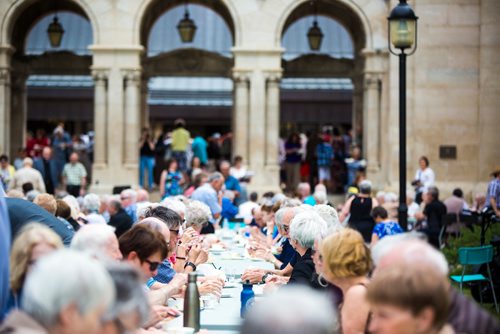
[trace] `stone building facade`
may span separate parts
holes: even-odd
[[[234,136],[233,151],[244,157],[256,175],[251,185],[259,189],[277,189],[279,180],[278,153],[280,88],[279,83],[283,77],[349,77],[354,85],[352,119],[354,128],[361,129],[368,174],[378,188],[398,189],[398,60],[387,51],[387,17],[397,0],[316,0],[318,14],[334,18],[347,29],[353,41],[356,57],[348,60],[316,55],[308,55],[289,62],[283,61],[282,37],[287,28],[300,18],[311,14],[310,0],[193,0],[189,2],[209,7],[225,20],[233,36],[232,58],[224,57],[201,50],[184,49],[152,57],[145,57],[148,34],[156,19],[164,12],[185,2],[180,0],[74,0],[58,1],[59,9],[74,12],[88,19],[92,25],[94,45],[89,46],[92,56],[78,56],[63,52],[28,57],[23,51],[28,29],[42,16],[54,10],[52,2],[44,0],[1,0],[0,5],[0,152],[14,153],[24,142],[26,123],[26,79],[28,75],[50,73],[54,70],[64,74],[91,74],[94,79],[94,129],[96,137],[93,187],[97,191],[109,191],[113,185],[136,183],[138,172],[138,156],[137,141],[141,127],[148,124],[145,82],[149,76],[160,73],[190,76],[227,76],[234,80],[233,128]],[[419,155],[427,155],[436,174],[438,186],[446,190],[458,185],[469,191],[484,190],[491,169],[500,163],[500,80],[500,20],[500,2],[496,0],[412,0],[411,4],[419,18],[417,52],[408,59],[407,105],[408,133],[408,183],[414,173]],[[457,159],[444,159],[439,156],[440,146],[455,146]]]

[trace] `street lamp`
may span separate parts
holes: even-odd
[[[50,23],[48,27],[47,32],[51,47],[56,48],[60,46],[63,34],[64,34],[64,30],[62,26],[59,22],[57,16],[58,15],[55,15],[52,22]]]
[[[314,19],[313,24],[310,28],[307,34],[309,46],[312,51],[316,51],[320,50],[323,37],[324,36],[319,26],[318,27],[317,16],[317,5],[316,1],[313,1],[312,5],[314,5]]]
[[[197,28],[194,22],[189,16],[188,5],[186,0],[184,18],[180,20],[178,25],[177,26],[178,31],[182,42],[185,43],[189,43],[193,41],[195,33],[197,29]]]
[[[399,183],[400,188],[399,195],[399,202],[398,215],[399,223],[405,230],[407,226],[406,182],[406,57],[414,53],[417,46],[417,17],[411,7],[407,4],[407,0],[399,0],[399,4],[392,10],[388,19],[388,31],[389,49],[391,53],[399,57],[399,132],[399,172],[400,176]]]

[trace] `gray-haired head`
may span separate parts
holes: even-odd
[[[296,214],[291,222],[290,227],[290,239],[295,241],[302,247],[307,248],[312,248],[316,239],[322,239],[326,236],[327,232],[327,223],[315,212],[311,210],[310,210]]]
[[[323,191],[315,191],[313,195],[313,196],[315,199],[317,204],[325,204],[328,202],[327,193]]]
[[[418,265],[418,263],[432,267],[447,277],[449,269],[446,259],[442,253],[434,248],[426,242],[426,236],[421,233],[410,232],[386,237],[380,240],[373,248],[371,252],[372,258],[377,271],[392,265],[405,264]]]
[[[122,263],[107,263],[106,268],[112,279],[114,284],[114,288],[116,297],[114,302],[107,310],[102,319],[105,321],[114,321],[129,317],[134,317],[137,315],[138,319],[137,328],[143,326],[148,320],[150,311],[148,299],[143,287],[142,279],[140,273],[128,264]]]
[[[135,190],[128,188],[123,190],[120,195],[124,197],[126,197],[130,199],[132,203],[135,203],[137,199],[137,193]]]
[[[33,202],[36,197],[41,194],[39,191],[35,190],[31,190],[26,193],[26,199],[31,202]]]
[[[83,207],[85,212],[88,213],[98,213],[101,204],[99,196],[95,194],[91,193],[88,193],[83,199]]]
[[[136,207],[136,214],[137,220],[141,220],[145,218],[146,212],[152,207],[159,205],[160,204],[148,202],[147,201],[145,202],[137,202]]]
[[[429,186],[426,191],[427,194],[431,196],[433,200],[438,200],[439,198],[439,191],[437,187],[433,186]]]
[[[172,210],[182,217],[184,217],[186,209],[186,205],[181,201],[175,198],[171,197],[166,197],[161,203],[161,205]]]
[[[70,245],[71,249],[77,250],[85,253],[99,260],[121,260],[121,254],[119,250],[118,241],[115,232],[115,228],[109,225],[101,224],[88,224],[81,227],[75,234]]]
[[[151,217],[157,218],[164,222],[167,225],[168,229],[177,229],[181,225],[183,220],[180,215],[171,209],[165,207],[160,205],[156,207],[152,208],[146,212],[146,218]]]
[[[359,183],[359,189],[361,194],[367,194],[367,195],[371,194],[372,188],[372,183],[368,180],[364,180]]]
[[[305,333],[312,334],[335,334],[339,333],[339,326],[337,320],[337,312],[332,306],[326,295],[313,290],[304,286],[297,285],[293,286],[286,286],[282,288],[276,293],[263,300],[250,309],[247,314],[241,330],[241,334],[253,334],[257,333],[262,334],[301,334]]]
[[[280,208],[291,207],[299,207],[302,203],[299,199],[291,198],[287,198],[282,201]]]
[[[48,329],[53,328],[59,324],[61,311],[70,305],[75,305],[78,312],[84,316],[102,307],[107,308],[112,304],[115,298],[115,292],[112,279],[102,264],[85,254],[70,249],[63,249],[54,252],[42,258],[34,265],[33,269],[27,277],[23,291],[22,304],[23,310],[43,326]]]
[[[337,210],[329,205],[321,204],[313,206],[313,210],[320,216],[322,217],[327,224],[328,234],[334,233],[339,231],[344,228],[339,219]]]
[[[196,200],[192,200],[187,204],[186,211],[185,219],[186,223],[186,227],[192,227],[196,229],[208,223],[212,216],[210,209],[206,204]]]
[[[225,177],[219,172],[215,172],[211,174],[210,174],[208,178],[208,182],[211,183],[211,182],[223,179]]]

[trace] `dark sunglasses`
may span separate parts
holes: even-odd
[[[161,263],[159,262],[154,262],[150,261],[147,259],[146,259],[143,261],[149,264],[149,270],[153,272],[154,271],[156,271],[158,267]]]
[[[283,229],[285,232],[289,232],[290,227],[287,225],[283,225]]]

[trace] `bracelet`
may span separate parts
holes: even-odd
[[[272,275],[272,273],[270,272],[268,272],[263,275],[261,283],[263,284],[267,283],[265,281],[268,277]]]
[[[185,263],[184,268],[185,270],[188,266],[192,267],[193,271],[196,271],[197,269],[196,265],[193,263],[188,261],[188,262]]]
[[[186,260],[186,257],[184,257],[176,256],[176,259],[185,260]]]

